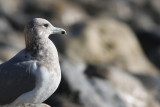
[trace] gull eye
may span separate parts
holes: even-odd
[[[47,28],[49,25],[47,24],[42,25]]]

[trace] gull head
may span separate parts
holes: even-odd
[[[29,51],[31,48],[35,48],[33,46],[33,44],[38,44],[38,42],[43,41],[43,42],[49,39],[49,36],[52,34],[66,34],[66,31],[65,30],[61,28],[55,27],[48,21],[46,19],[40,18],[35,18],[31,20],[25,27],[24,31],[25,37],[25,41],[26,47]]]
[[[40,18],[35,18],[31,20],[25,27],[24,31],[26,36],[36,36],[46,38],[44,37],[49,37],[49,35],[54,34],[66,34],[66,31],[65,30],[61,28],[55,27],[48,21],[46,19]]]

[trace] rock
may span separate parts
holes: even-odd
[[[160,90],[159,92],[160,88],[160,78],[157,76],[143,75],[135,75],[135,77],[136,77],[142,82],[144,86],[152,95],[153,97],[154,95],[154,98],[158,101],[160,101]]]
[[[26,104],[22,104],[15,106],[18,107],[52,107],[46,104],[41,103],[43,104],[37,104],[25,103]]]
[[[91,0],[74,0],[74,2],[80,5],[84,8],[85,8],[85,9],[88,13],[89,14],[93,16],[97,15],[98,12],[101,13],[101,11],[105,11],[106,7],[106,3],[107,5],[108,1],[98,1],[98,4],[97,1]]]
[[[0,5],[1,11],[4,11],[6,13],[14,13],[18,11],[21,5],[21,0],[16,0],[14,1],[10,0],[4,1],[6,0],[2,0],[0,1]]]
[[[62,70],[62,74],[64,78],[68,83],[70,88],[71,88],[72,92],[77,92],[77,93],[79,97],[79,102],[83,104],[84,106],[89,107],[105,107],[105,102],[101,100],[100,96],[98,96],[94,89],[93,90],[90,84],[87,79],[83,73],[83,72],[85,68],[86,67],[82,64],[77,64],[74,62],[70,62],[66,60],[62,62],[61,68]]]
[[[21,33],[16,33],[12,27],[11,28],[10,22],[9,24],[7,19],[6,21],[6,19],[2,17],[1,19],[0,17],[0,42],[6,44],[10,45],[14,47],[20,48],[24,48],[24,44],[25,46],[24,41],[24,36],[21,36],[25,34]]]
[[[1,19],[0,17],[0,59],[4,60],[2,61],[6,61],[8,60],[12,57],[19,51],[24,48],[25,44],[24,42],[24,38],[21,36],[19,36],[23,34],[15,33],[15,32],[12,28],[11,26],[6,19],[2,17]]]
[[[54,95],[50,97],[53,97],[44,102],[52,106],[52,107],[56,106],[54,107],[85,107],[81,105],[73,102],[73,101],[70,100],[73,98],[69,98],[63,95],[55,94]],[[75,99],[74,99],[75,101],[77,100]]]
[[[151,31],[156,28],[158,27],[156,23],[151,15],[144,11],[136,10],[134,10],[133,16],[135,17],[132,17],[131,21],[131,25],[134,29],[135,30],[138,32],[147,31],[147,32]]]
[[[26,13],[25,15],[22,8],[23,2],[20,0],[16,0],[13,2],[12,0],[8,0],[6,3],[5,0],[1,0],[0,3],[1,12],[2,16],[6,17],[12,26],[14,26],[14,28],[18,29],[23,30],[24,25],[27,23],[29,17],[27,17]]]
[[[2,63],[1,59],[0,61],[0,65]]]
[[[35,1],[30,0],[26,0],[28,1],[25,1],[23,5],[24,5],[24,10],[31,14],[33,18],[34,16],[35,18],[35,14],[41,14],[41,17],[45,17],[51,21],[55,24],[66,26],[68,26],[67,27],[79,22],[83,22],[84,20],[88,19],[88,16],[83,8],[77,4],[76,3],[64,0],[58,1],[54,0],[50,0],[39,2],[39,0],[33,0]],[[27,16],[27,18],[28,18],[27,14],[21,15],[23,16]],[[31,8],[28,8],[29,7]]]
[[[93,85],[93,86],[96,91],[106,103],[107,107],[127,107],[125,103],[119,96],[117,92],[113,86],[109,83],[110,82],[104,79],[101,79],[97,78],[93,77],[95,78],[90,79],[90,81]]]
[[[126,102],[127,107],[159,107],[160,105],[153,97],[152,94],[147,91],[143,86],[140,81],[133,76],[128,73],[115,68],[109,68],[108,71],[109,72],[107,77],[108,77],[109,82],[115,87],[118,92],[118,94],[123,100],[124,101]]]
[[[152,8],[153,8],[155,12],[159,14],[160,16],[160,9],[159,4],[160,6],[160,1],[158,0],[151,0],[150,2],[149,0],[151,7]]]
[[[65,53],[66,53],[68,57],[74,60],[87,63],[90,64],[112,64],[128,71],[141,74],[142,73],[147,73],[153,75],[157,75],[158,74],[157,70],[148,60],[145,56],[136,38],[136,37],[130,28],[125,24],[121,22],[108,18],[97,18],[99,19],[94,19],[87,22],[85,27],[79,35],[71,39],[67,39],[66,44],[66,49]]]
[[[73,61],[65,59],[66,60],[63,60],[61,65],[62,71],[62,75],[70,88],[71,91],[75,93],[77,93],[78,101],[86,107],[121,107],[125,107],[125,105],[121,99],[117,96],[116,92],[110,84],[105,80],[100,79],[96,78],[91,78],[93,79],[87,78],[87,77],[84,73],[85,66],[81,63],[80,63]]]
[[[9,22],[8,23],[8,19],[7,21],[6,19],[2,17],[1,19],[0,17],[0,32],[1,36],[8,35],[7,36],[14,32]],[[1,38],[2,38],[3,37],[1,37]]]
[[[145,5],[147,2],[146,0],[125,0],[125,2],[127,2],[132,3],[129,5],[133,5],[133,4],[137,6],[137,7],[141,7]]]
[[[73,25],[77,23],[83,22],[89,18],[89,17],[83,8],[76,4],[75,3],[63,0],[64,1],[59,1],[52,3],[53,10],[59,11],[58,12],[56,19],[55,17],[54,20],[59,19],[59,20],[62,24],[64,26],[69,26]]]
[[[110,15],[118,18],[125,21],[131,20],[131,19],[133,15],[133,11],[131,7],[128,2],[127,2],[124,0],[116,1],[118,0],[109,0],[106,5],[106,8],[107,12],[105,11],[102,13],[105,14]]]
[[[142,104],[148,105],[148,99],[152,99],[153,101],[154,102],[153,105],[158,104],[156,103],[160,101],[159,95],[160,95],[159,91],[160,89],[160,80],[158,76],[153,76],[142,74],[137,74],[133,75],[129,73],[128,73],[116,68],[112,68],[109,66],[106,67],[102,65],[89,65],[86,70],[85,73],[86,73],[88,77],[92,78],[97,77],[103,77],[104,80],[105,78],[110,81],[109,82],[116,90],[120,90],[119,96],[123,96],[121,97],[123,101],[127,101],[125,102],[127,106],[128,107],[129,105],[129,107],[134,105],[135,107],[138,107],[143,105],[137,105],[144,103]],[[137,100],[141,103],[137,103],[135,106],[134,103],[134,100]],[[127,100],[131,98],[132,98],[133,102],[129,102],[129,100]],[[137,93],[136,91],[137,89],[140,94],[135,94]],[[148,97],[144,100],[143,100],[144,98],[142,97],[146,97],[146,96]],[[104,86],[103,88],[100,89],[104,89]],[[150,102],[151,104],[152,102],[152,101]],[[108,92],[110,93],[109,90]],[[108,93],[107,96],[109,95]],[[126,80],[128,81],[125,81]],[[124,92],[121,92],[122,91]],[[130,104],[127,104],[128,103]]]
[[[1,44],[0,47],[0,59],[4,61],[6,61],[13,57],[15,55],[19,52],[19,49],[17,49],[12,46],[7,45],[3,44]]]

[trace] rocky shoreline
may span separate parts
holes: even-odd
[[[43,102],[53,107],[160,107],[160,69],[160,54],[159,50],[160,44],[160,7],[159,9],[160,2],[157,0],[106,0],[93,0],[95,1],[87,0],[59,0],[61,1],[51,0],[42,1],[36,0],[13,0],[0,0],[0,63],[6,61],[16,54],[19,51],[25,47],[23,33],[24,25],[31,19],[35,17],[41,17],[51,21],[56,26],[62,27],[66,29],[69,37],[60,36],[56,35],[50,38],[55,44],[59,52],[60,61],[62,72],[62,81],[57,91],[49,99]]]

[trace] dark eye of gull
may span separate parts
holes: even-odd
[[[47,24],[42,25],[47,28],[49,25]]]

